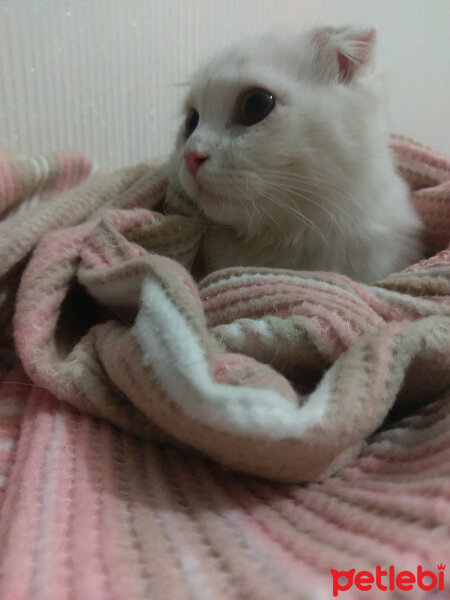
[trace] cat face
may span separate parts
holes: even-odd
[[[194,79],[184,107],[185,122],[180,129],[171,163],[171,178],[176,180],[188,195],[210,219],[218,223],[231,226],[248,235],[259,233],[265,228],[277,228],[282,231],[302,223],[314,222],[317,211],[328,210],[325,190],[337,189],[342,171],[354,168],[358,150],[356,142],[373,104],[372,87],[361,83],[367,66],[374,37],[373,30],[363,32],[326,28],[287,38],[271,36],[240,45],[219,56],[199,72]]]

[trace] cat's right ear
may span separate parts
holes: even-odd
[[[324,27],[313,30],[310,41],[313,45],[314,59],[313,67],[315,75],[323,81],[336,81],[346,84],[354,80],[359,74],[370,66],[372,62],[376,33],[375,29],[356,30],[348,27],[338,28]]]

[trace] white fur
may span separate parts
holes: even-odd
[[[340,272],[360,281],[371,282],[401,269],[421,258],[420,222],[408,199],[408,188],[394,170],[385,120],[382,85],[372,70],[373,31],[323,28],[298,35],[266,37],[241,44],[217,57],[196,75],[186,101],[186,112],[194,107],[200,115],[199,125],[186,141],[182,126],[169,168],[170,189],[181,188],[206,216],[205,253],[209,270],[230,266],[249,265]],[[233,122],[236,100],[244,89],[263,87],[276,96],[276,107],[263,121],[248,127]],[[210,155],[193,178],[187,169],[183,155],[190,150]],[[339,58],[350,68],[345,73]]]

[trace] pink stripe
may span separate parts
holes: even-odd
[[[50,404],[40,403],[43,398],[41,391],[33,391],[30,396],[30,405],[24,417],[23,428],[14,468],[7,490],[3,507],[0,516],[0,537],[2,544],[0,559],[4,576],[3,587],[3,597],[17,600],[28,599],[34,564],[34,558],[30,551],[36,543],[35,538],[42,502],[44,463],[50,436],[54,425]],[[44,406],[47,410],[41,411]],[[23,487],[26,481],[26,488]]]
[[[340,314],[344,314],[341,308],[346,309],[346,315],[353,313],[363,317],[368,324],[379,325],[382,321],[370,308],[358,299],[349,298],[338,289],[330,290],[323,290],[312,286],[283,283],[270,284],[252,281],[247,284],[241,285],[220,287],[215,294],[203,293],[205,311],[210,325],[217,325],[220,318],[220,323],[224,323],[223,315],[227,314],[226,321],[250,314],[255,301],[260,300],[256,305],[259,314],[269,307],[268,315],[274,311],[271,309],[276,305],[277,316],[283,314],[283,306],[301,305],[305,302],[319,303],[326,307],[339,310]],[[288,307],[285,313],[289,314]]]
[[[0,374],[0,445],[3,441],[6,445],[6,448],[0,451],[0,473],[2,476],[2,481],[0,487],[0,508],[1,508],[5,489],[8,483],[10,472],[15,459],[17,447],[17,441],[19,437],[21,424],[26,403],[26,399],[31,387],[21,368],[16,368],[11,371]]]
[[[103,554],[103,528],[101,524],[101,505],[103,493],[99,477],[98,454],[92,443],[93,438],[99,436],[99,430],[94,421],[84,416],[80,422],[76,438],[74,473],[73,508],[73,520],[71,524],[72,540],[72,553],[77,559],[74,564],[73,575],[73,584],[76,598],[91,598],[109,600],[108,596]]]
[[[78,419],[69,409],[62,408],[54,418],[59,420],[59,434],[54,447],[50,447],[46,455],[45,486],[45,503],[41,509],[41,516],[39,525],[38,548],[32,582],[33,598],[49,600],[62,600],[68,596],[68,591],[72,585],[72,581],[70,548],[72,535],[70,514],[73,510],[74,497],[73,492],[75,479],[74,474],[74,456],[76,445],[75,433],[78,426]],[[54,481],[53,485],[49,485],[49,480]]]
[[[102,489],[101,504],[98,505],[96,526],[101,532],[103,538],[99,540],[106,564],[109,565],[105,582],[107,586],[107,600],[111,598],[135,598],[139,600],[145,598],[140,575],[139,563],[142,558],[137,554],[135,546],[136,542],[130,523],[131,519],[131,507],[127,502],[128,498],[125,494],[129,487],[125,482],[125,490],[118,480],[118,471],[123,481],[127,479],[125,460],[121,446],[121,434],[102,422],[99,432],[92,431],[92,440],[95,444],[100,459],[93,473]],[[79,598],[88,598],[96,596],[88,595]],[[94,460],[90,466],[94,468]],[[136,476],[134,472],[130,477]],[[111,570],[110,565],[115,565]],[[123,546],[126,539],[126,547]]]
[[[57,194],[69,189],[87,178],[92,168],[92,161],[88,158],[81,155],[69,152],[61,151],[57,155],[60,165],[60,172],[54,188],[54,194]]]
[[[302,591],[308,589],[312,590],[316,587],[326,588],[330,581],[327,565],[327,547],[323,544],[317,544],[315,539],[304,535],[296,535],[270,506],[258,502],[246,491],[245,487],[235,485],[229,480],[224,480],[226,491],[233,500],[234,509],[230,516],[234,519],[241,529],[243,536],[254,550],[259,555],[265,569],[269,571],[274,570],[278,580],[283,580],[290,585],[292,590],[301,587]],[[341,559],[336,559],[336,568],[340,567]],[[286,534],[290,529],[290,535]]]

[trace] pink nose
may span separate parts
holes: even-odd
[[[209,157],[209,155],[196,152],[189,152],[184,155],[184,157],[188,169],[192,176],[195,177],[199,168]]]

